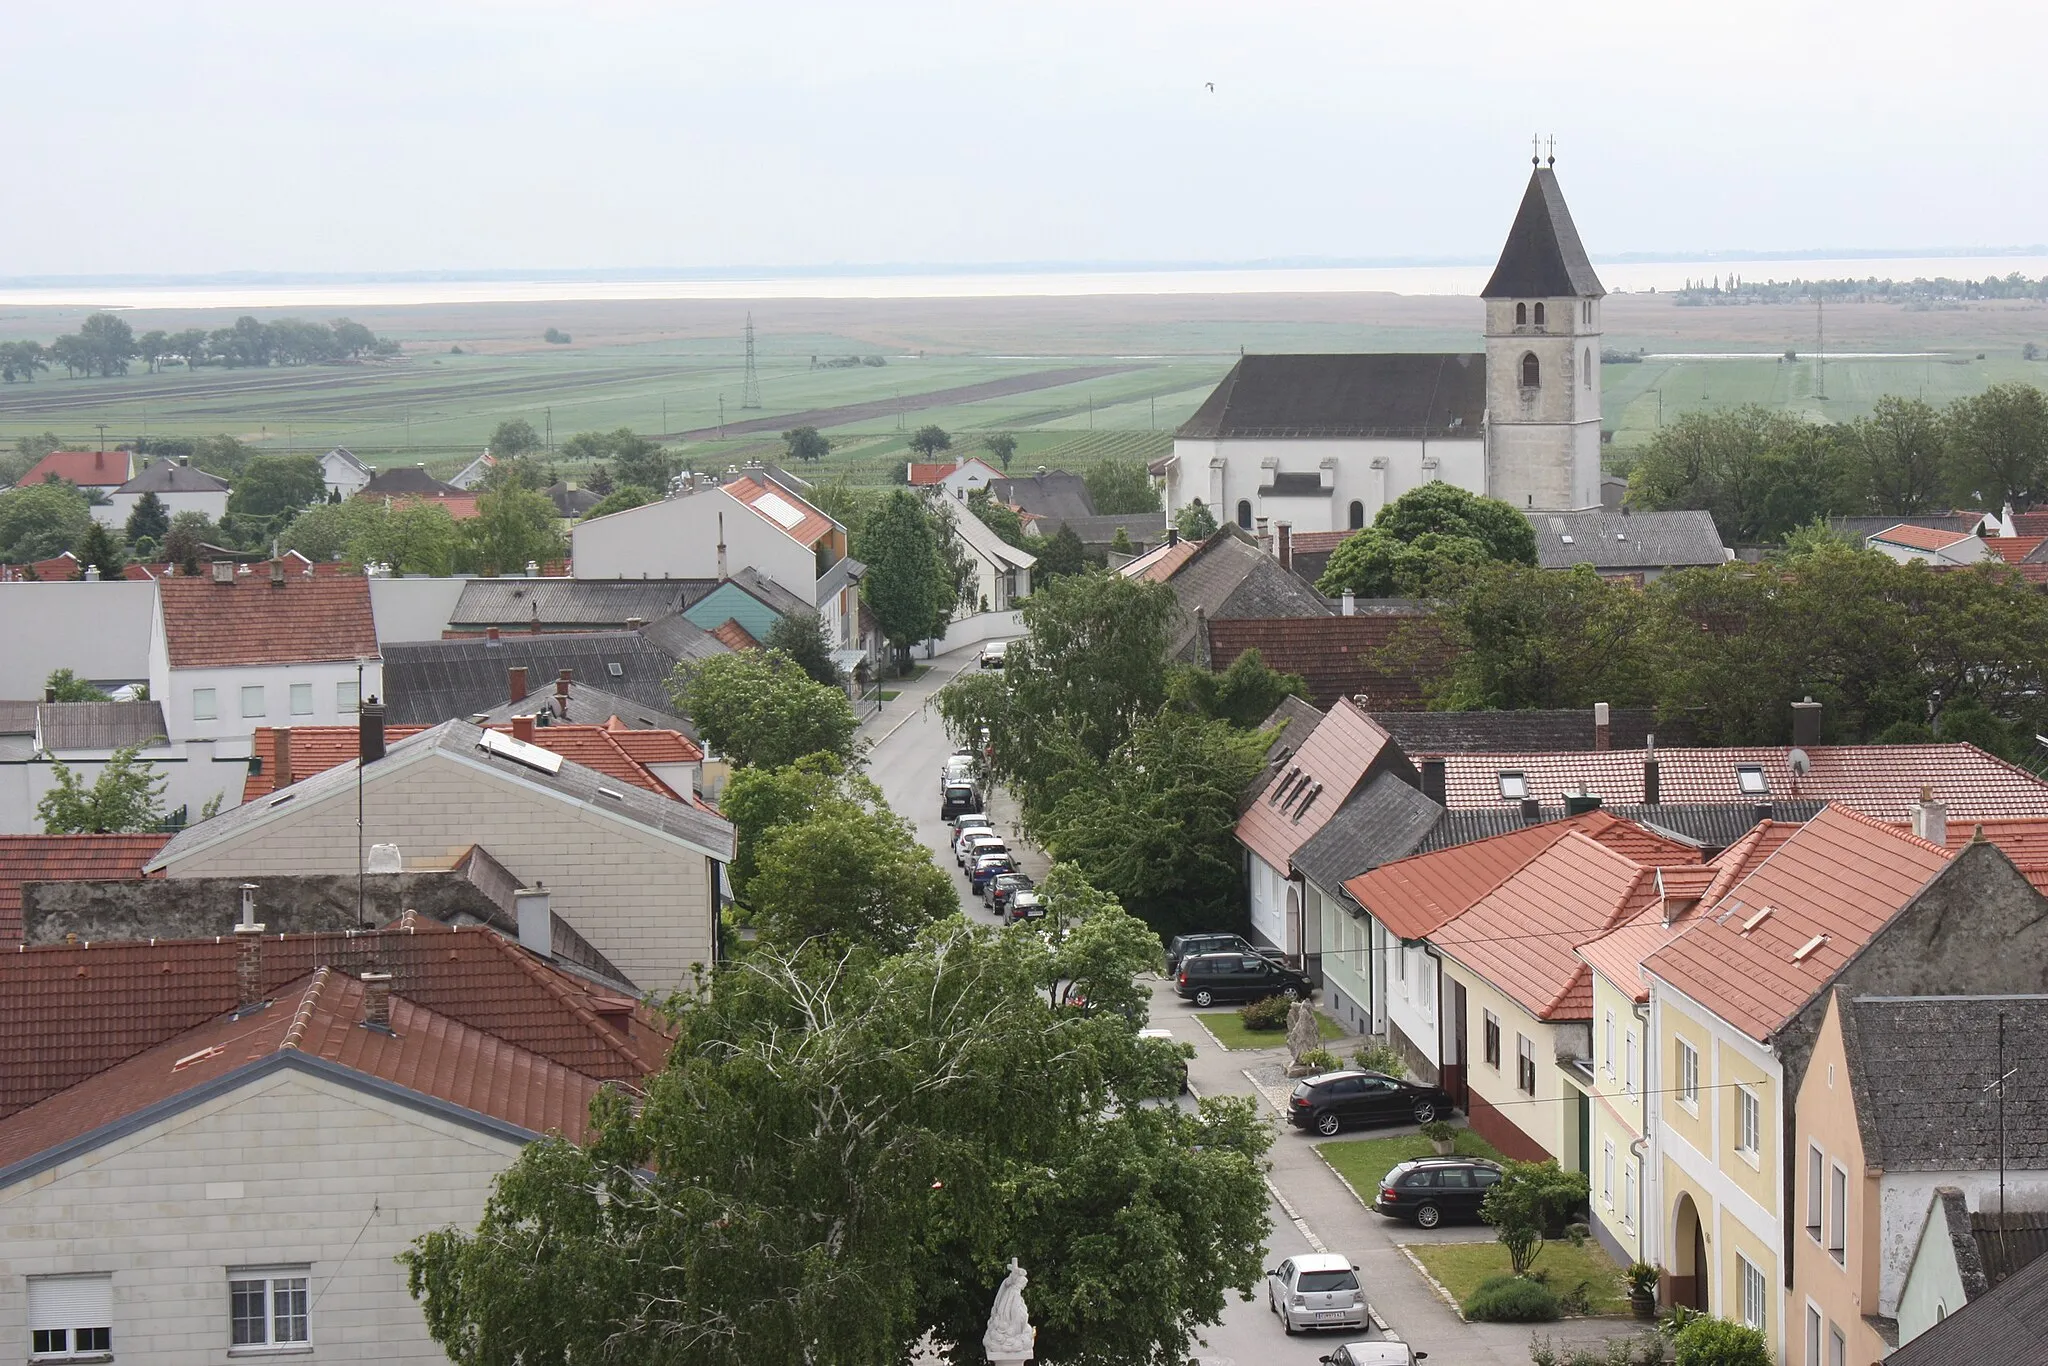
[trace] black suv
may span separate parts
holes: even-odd
[[[1235,933],[1201,932],[1176,935],[1167,948],[1167,976],[1174,977],[1185,959],[1201,955],[1224,953],[1262,956],[1274,959],[1278,954],[1278,950],[1262,949]]]
[[[1207,1007],[1220,1001],[1251,1001],[1276,996],[1307,998],[1312,988],[1304,977],[1257,954],[1212,953],[1182,958],[1175,978],[1176,992],[1199,1007]]]
[[[1414,1159],[1397,1164],[1384,1178],[1372,1208],[1383,1216],[1407,1221],[1424,1228],[1433,1228],[1445,1219],[1480,1219],[1480,1206],[1487,1192],[1502,1179],[1501,1166],[1485,1159],[1451,1156]]]
[[[1449,1098],[1439,1088],[1414,1084],[1381,1073],[1349,1070],[1308,1077],[1295,1085],[1288,1106],[1288,1121],[1297,1128],[1309,1128],[1326,1137],[1337,1133],[1347,1125],[1404,1122],[1427,1124],[1450,1112]]]

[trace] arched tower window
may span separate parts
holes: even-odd
[[[1534,324],[1539,327],[1544,326],[1546,321],[1545,307],[1544,303],[1539,302],[1534,305]]]
[[[1526,303],[1516,303],[1515,319],[1516,325],[1526,325],[1528,318],[1528,312]]]
[[[1365,510],[1362,502],[1354,500],[1349,504],[1348,524],[1350,529],[1355,530],[1362,529],[1365,525]]]
[[[1241,500],[1237,503],[1236,512],[1236,522],[1241,529],[1250,530],[1252,525],[1252,504],[1247,500]]]
[[[1525,388],[1535,388],[1540,386],[1540,366],[1537,356],[1531,351],[1522,356],[1520,378],[1521,386]]]
[[[1583,374],[1583,382],[1586,389],[1590,390],[1592,386],[1593,370],[1593,358],[1589,347],[1584,351]]]

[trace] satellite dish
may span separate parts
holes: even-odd
[[[1812,766],[1811,758],[1802,748],[1792,748],[1787,757],[1788,766],[1794,775],[1803,776],[1811,772]]]

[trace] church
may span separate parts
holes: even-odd
[[[1290,524],[1296,532],[1352,530],[1367,525],[1382,506],[1423,483],[1439,479],[1533,512],[1600,507],[1601,309],[1605,292],[1582,245],[1551,164],[1536,164],[1495,270],[1483,291],[1485,350],[1481,353],[1244,355],[1175,437],[1173,454],[1153,467],[1164,474],[1168,513],[1201,500],[1220,522]]]

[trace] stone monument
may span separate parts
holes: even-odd
[[[1322,1044],[1318,1022],[1314,1007],[1306,1001],[1296,1001],[1289,1007],[1287,1027],[1287,1043],[1291,1060],[1288,1074],[1294,1076],[1306,1075],[1311,1069],[1301,1060],[1306,1053],[1321,1048]]]
[[[984,1336],[984,1351],[991,1366],[1010,1366],[1030,1360],[1034,1356],[1036,1329],[1030,1324],[1022,1293],[1028,1283],[1028,1275],[1013,1256],[1007,1274],[997,1291]]]

